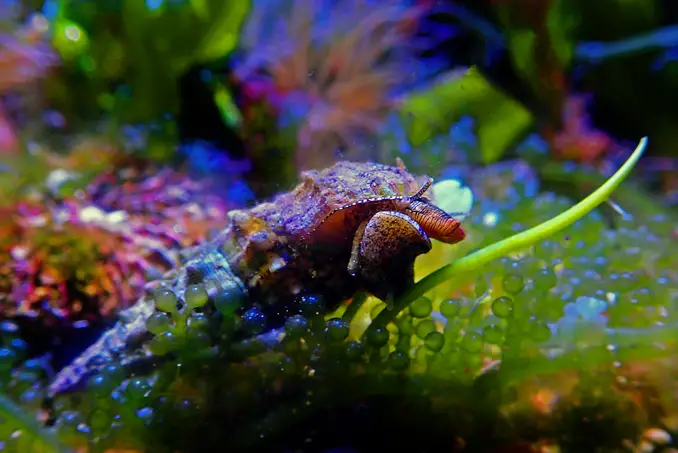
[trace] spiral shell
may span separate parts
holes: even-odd
[[[412,282],[414,258],[430,249],[429,236],[451,243],[464,238],[458,222],[433,205],[424,194],[432,182],[429,178],[416,178],[407,172],[401,162],[395,167],[372,163],[341,162],[322,171],[311,171],[301,174],[301,183],[293,190],[250,209],[229,211],[227,226],[208,243],[187,251],[183,266],[167,274],[162,281],[149,285],[149,290],[159,285],[182,295],[188,286],[197,282],[208,283],[211,300],[221,291],[239,291],[248,302],[242,309],[253,306],[261,307],[272,319],[277,315],[294,312],[294,305],[299,295],[309,293],[322,294],[328,310],[350,297],[360,288],[368,289],[378,296],[392,284],[403,290]],[[69,387],[113,357],[124,355],[126,364],[136,366],[154,358],[134,340],[146,336],[145,322],[155,309],[150,291],[132,308],[122,313],[120,322],[58,376],[51,387],[53,393]]]

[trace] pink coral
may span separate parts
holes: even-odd
[[[203,184],[188,179],[179,172],[138,165],[104,173],[73,197],[51,202],[47,196],[24,200],[5,212],[0,250],[0,267],[5,278],[0,280],[0,312],[4,316],[40,316],[41,322],[62,318],[70,323],[80,321],[96,322],[108,318],[135,300],[149,277],[160,274],[176,264],[180,250],[204,240],[211,230],[222,227],[228,207],[224,201],[210,195]]]
[[[563,128],[555,134],[553,141],[554,152],[558,158],[576,160],[581,162],[590,163],[599,161],[610,149],[614,145],[613,141],[607,134],[592,127],[586,109],[588,97],[583,95],[573,95],[566,98],[563,115]]]

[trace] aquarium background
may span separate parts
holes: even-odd
[[[670,0],[228,0],[5,0],[0,3],[0,451],[15,452],[421,452],[678,452],[678,4]],[[238,211],[249,209],[294,189],[307,175],[342,161],[402,163],[412,175],[432,177],[431,202],[460,219],[467,238],[453,246],[434,240],[431,251],[416,258],[414,288],[393,301],[358,292],[336,307],[325,303],[331,294],[301,292],[294,312],[273,318],[235,290],[210,291],[210,281],[233,278],[229,272],[194,271],[193,250],[208,250]],[[96,355],[113,333],[130,325],[143,327],[147,360],[138,367],[127,351]],[[227,250],[203,260],[232,259],[227,266],[254,268],[256,260],[237,258]],[[82,356],[94,360],[98,372],[67,379]],[[245,237],[254,242],[260,230],[251,225]],[[370,175],[359,174],[355,184],[369,184]],[[589,207],[567,211],[585,198]]]

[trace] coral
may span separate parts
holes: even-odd
[[[553,150],[556,158],[574,160],[585,163],[591,163],[600,160],[614,145],[612,139],[603,132],[592,128],[586,111],[587,97],[583,96],[570,96],[565,99],[562,128],[555,133],[552,139]]]
[[[31,319],[44,327],[51,326],[58,333],[61,326],[86,325],[101,326],[137,298],[145,282],[162,274],[177,263],[180,251],[205,239],[211,231],[223,225],[225,212],[229,205],[221,199],[209,194],[208,186],[188,178],[180,172],[167,169],[146,165],[128,165],[102,173],[72,195],[61,198],[38,193],[6,208],[2,226],[4,230],[0,244],[3,279],[0,292],[2,317]],[[69,162],[72,168],[79,167],[77,153],[69,160],[59,159],[60,163]]]
[[[424,49],[424,42],[414,37],[412,26],[426,10],[402,2],[351,0],[334,1],[283,0],[275,2],[255,2],[240,43],[244,58],[235,65],[235,78],[245,86],[245,119],[251,109],[246,106],[256,100],[271,103],[284,131],[290,125],[296,132],[296,149],[295,160],[297,169],[318,168],[335,161],[334,151],[340,150],[345,158],[355,158],[355,144],[364,138],[374,136],[394,101],[394,92],[418,79],[422,63],[416,60],[416,52]]]

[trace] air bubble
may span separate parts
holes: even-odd
[[[318,315],[323,311],[323,302],[321,297],[314,295],[304,295],[299,298],[299,305],[301,309],[302,314],[309,316]]]
[[[136,377],[129,380],[127,383],[125,390],[126,394],[134,401],[140,400],[145,397],[148,392],[150,391],[151,387],[146,379]]]
[[[449,341],[456,341],[459,337],[464,327],[463,321],[459,320],[455,320],[447,323],[444,329],[444,334]]]
[[[561,255],[562,249],[561,245],[557,242],[549,240],[539,242],[534,249],[534,255],[539,258],[547,262],[551,262],[555,258]]]
[[[246,311],[241,318],[243,330],[252,335],[257,335],[261,333],[265,330],[266,326],[266,317],[262,311],[255,307]]]
[[[522,269],[521,263],[517,260],[509,258],[504,258],[503,269],[503,274],[520,274]]]
[[[67,411],[60,414],[55,424],[58,430],[59,435],[61,439],[69,441],[73,439],[84,440],[83,434],[78,427],[83,423],[82,415],[76,411]]]
[[[384,346],[388,343],[390,335],[388,330],[385,328],[376,328],[368,331],[367,335],[367,339],[369,343],[372,347],[380,348]]]
[[[389,366],[393,369],[397,371],[404,371],[409,367],[410,361],[409,355],[405,352],[396,350],[389,355],[388,362]]]
[[[504,320],[496,316],[491,315],[486,318],[484,322],[483,331],[483,340],[485,343],[497,345],[501,344],[503,340],[504,336],[504,328],[508,323]]]
[[[477,298],[480,298],[486,295],[489,289],[489,284],[483,275],[477,277],[475,282],[474,289],[474,293]]]
[[[209,325],[209,318],[203,313],[192,313],[187,322],[188,333],[190,334],[199,333],[197,332],[203,333],[207,332]]]
[[[228,317],[234,315],[239,308],[244,304],[246,297],[242,290],[234,286],[222,287],[217,292],[214,299],[214,306],[219,312]]]
[[[94,395],[101,396],[108,396],[116,388],[116,384],[112,378],[103,373],[99,373],[91,377],[88,382],[87,387]]]
[[[464,349],[468,352],[472,353],[476,353],[480,351],[483,347],[483,337],[476,332],[472,331],[467,332],[462,341],[462,345]]]
[[[157,356],[162,356],[167,354],[173,351],[177,348],[178,344],[178,340],[174,334],[169,331],[165,331],[154,337],[150,342],[149,346],[152,353]]]
[[[521,293],[525,286],[525,283],[523,277],[517,274],[508,274],[503,278],[502,286],[505,292],[512,295],[516,295]]]
[[[541,291],[545,291],[550,289],[554,287],[557,283],[557,277],[554,271],[550,268],[542,268],[533,273],[533,280],[535,288]]]
[[[550,329],[546,323],[542,322],[535,318],[531,318],[528,330],[528,334],[532,340],[539,343],[547,341],[551,337],[551,333]]]
[[[284,329],[288,338],[293,339],[298,339],[304,336],[308,333],[309,325],[309,321],[304,317],[300,315],[295,315],[288,318],[285,323]]]
[[[454,317],[458,315],[462,306],[462,302],[456,299],[448,299],[440,302],[440,312],[445,318],[449,319]]]
[[[435,322],[429,319],[426,319],[421,321],[416,325],[415,329],[415,333],[417,337],[423,340],[432,332],[436,330]]]
[[[102,409],[96,409],[90,416],[88,420],[89,427],[95,435],[101,435],[107,432],[110,428],[113,421],[113,414],[106,410]]]
[[[17,359],[17,354],[14,350],[9,348],[4,347],[0,349],[0,373],[11,370],[13,367]]]
[[[653,300],[653,293],[649,288],[645,287],[641,287],[633,290],[627,295],[631,303],[643,306],[646,306],[651,304]]]
[[[345,347],[346,355],[347,359],[353,362],[357,362],[361,360],[364,354],[365,350],[363,344],[357,341],[348,341]]]
[[[30,410],[36,410],[41,408],[43,401],[44,396],[44,392],[39,389],[34,387],[26,390],[21,394],[19,401],[23,409]]]
[[[472,373],[478,370],[482,367],[483,363],[483,358],[482,354],[471,354],[465,353],[462,357],[464,365],[468,368],[470,372],[469,377],[472,377]]]
[[[399,335],[411,335],[414,333],[414,329],[413,320],[411,316],[405,315],[401,315],[396,321],[396,326],[398,330]]]

